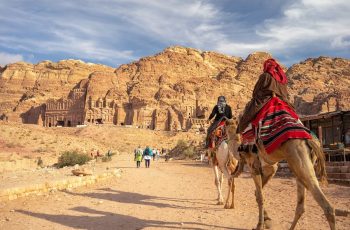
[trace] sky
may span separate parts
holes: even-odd
[[[177,45],[195,48],[205,51],[215,51],[229,55],[245,58],[251,53],[257,51],[265,51],[270,53],[284,65],[289,66],[311,57],[325,56],[350,58],[350,0],[344,0],[58,0],[0,0],[0,65],[21,61],[35,63],[45,60],[58,61],[64,59],[78,59],[88,62],[100,63],[114,67],[137,60],[142,57],[159,53],[167,47]]]

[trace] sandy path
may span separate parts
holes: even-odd
[[[219,206],[215,205],[216,192],[213,182],[212,170],[208,167],[199,163],[191,162],[151,162],[151,169],[142,168],[136,169],[133,162],[124,157],[118,161],[118,166],[124,170],[122,178],[106,183],[64,192],[58,192],[47,196],[35,197],[0,203],[0,229],[93,229],[250,229],[256,225],[257,217],[257,206],[253,195],[254,187],[252,180],[246,175],[236,180],[236,206],[234,210],[226,210]],[[266,197],[267,209],[274,220],[275,229],[288,229],[294,213],[296,190],[293,179],[283,179],[275,178],[264,193],[272,196]],[[298,225],[297,229],[328,229],[328,226],[320,209],[308,193],[307,195],[307,210]],[[338,208],[349,209],[350,205],[350,191],[349,187],[330,185],[325,191],[329,198]],[[337,229],[350,229],[350,217],[337,217]]]

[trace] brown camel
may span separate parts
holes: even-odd
[[[262,190],[267,183],[274,175],[277,169],[277,163],[282,160],[286,160],[291,170],[296,177],[297,185],[297,205],[294,218],[290,229],[294,229],[299,219],[305,211],[304,205],[305,195],[305,188],[309,190],[324,212],[330,227],[332,230],[336,229],[335,224],[335,210],[322,191],[319,185],[314,168],[314,164],[317,172],[319,174],[322,182],[326,183],[326,176],[324,155],[317,139],[303,140],[305,139],[290,139],[281,145],[280,147],[270,154],[267,154],[261,142],[257,142],[258,150],[258,155],[251,153],[243,153],[241,160],[246,161],[250,169],[252,177],[255,183],[256,189],[256,198],[259,209],[259,220],[256,229],[262,229],[270,224],[270,219],[264,207],[264,202]],[[229,138],[229,146],[235,149],[239,143],[240,136],[236,132],[237,124],[233,121],[227,121],[227,127]],[[236,153],[235,157],[239,157]]]

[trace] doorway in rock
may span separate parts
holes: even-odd
[[[67,125],[69,127],[71,127],[71,122],[72,121],[68,120]]]
[[[96,119],[96,124],[103,124],[103,123],[102,119]]]
[[[57,121],[57,122],[56,126],[60,126],[64,127],[65,123],[64,121]]]
[[[48,127],[51,127],[51,123],[50,124],[49,122]]]

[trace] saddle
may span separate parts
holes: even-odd
[[[258,113],[249,126],[243,131],[242,136],[242,144],[245,146],[255,144],[256,140],[259,140],[259,144],[261,142],[264,147],[267,154],[271,153],[284,143],[290,139],[310,139],[311,137],[310,132],[300,121],[298,116],[293,109],[288,104],[277,97],[274,97],[267,102],[267,103]],[[244,152],[244,146],[243,149]]]
[[[216,129],[210,134],[210,141],[209,148],[211,149],[215,149],[220,145],[222,141],[227,140],[226,128],[225,121],[221,121],[218,125]]]
[[[249,123],[248,127],[245,129],[241,135],[242,137],[242,144],[238,147],[238,151],[241,152],[249,153],[250,152],[257,154],[258,152],[258,150],[256,144],[256,138],[255,133],[256,133],[251,123]]]

